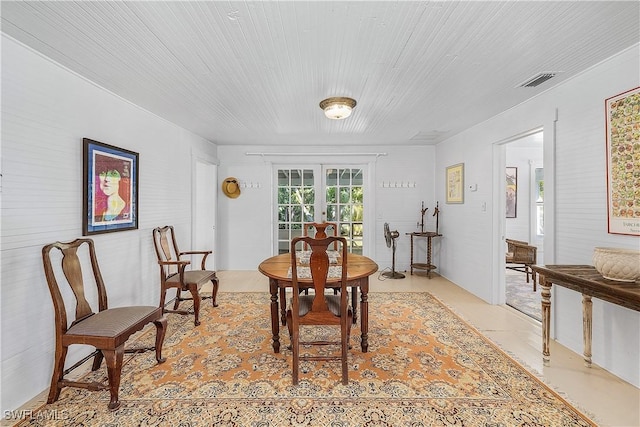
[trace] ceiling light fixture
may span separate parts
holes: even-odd
[[[354,99],[346,97],[332,97],[321,101],[319,105],[324,112],[326,117],[330,119],[337,120],[346,118],[350,116],[352,109],[356,106],[356,102]]]

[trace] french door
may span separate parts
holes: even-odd
[[[349,251],[358,254],[363,253],[364,217],[364,168],[357,166],[341,165],[337,166],[317,165],[309,165],[301,167],[275,166],[276,216],[276,249],[278,254],[289,253],[291,239],[302,235],[303,224],[309,222],[334,222],[338,224],[338,235],[346,238]]]

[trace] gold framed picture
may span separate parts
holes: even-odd
[[[446,168],[446,203],[451,204],[460,204],[464,203],[464,163],[458,163],[460,164],[453,165]]]

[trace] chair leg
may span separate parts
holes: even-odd
[[[355,286],[351,288],[352,290],[352,295],[351,293],[352,300],[351,302],[353,310],[353,319],[352,323],[355,324],[357,323],[357,317],[358,297],[358,287]]]
[[[218,279],[216,278],[215,278],[211,280],[212,284],[212,301],[213,307],[218,307],[217,300],[217,296],[219,285]]]
[[[342,383],[343,385],[347,385],[349,381],[348,378],[348,370],[347,353],[347,349],[348,345],[346,337],[344,337],[342,341],[341,357],[342,373]]]
[[[121,376],[121,371],[123,362],[124,350],[124,344],[114,349],[102,349],[107,366],[110,395],[110,402],[108,405],[108,409],[112,411],[117,410],[121,404],[119,400],[119,387]]]
[[[281,318],[281,323],[283,326],[287,324],[286,315],[286,289],[284,288],[280,288],[279,293],[280,302]]]
[[[179,304],[181,300],[181,290],[180,288],[176,288],[176,294],[173,311],[178,310]]]
[[[535,293],[537,290],[537,281],[536,272],[534,271],[532,271],[533,290]]]
[[[161,290],[159,307],[162,308],[162,309],[163,315],[165,311],[166,297],[166,292],[167,290],[164,286]]]
[[[100,367],[103,359],[103,355],[101,351],[98,351],[95,356],[94,359],[91,370],[94,371],[98,370]]]
[[[292,385],[298,385],[299,381],[299,338],[298,331],[294,331],[292,337]]]
[[[199,315],[201,299],[196,285],[192,285],[194,286],[190,286],[188,290],[189,290],[193,298],[193,299],[194,317],[195,315],[194,324],[195,326],[199,326],[201,322],[199,320]]]
[[[63,378],[64,365],[68,348],[66,347],[61,347],[59,348],[56,346],[54,365],[50,388],[48,397],[47,402],[52,403],[58,400],[61,390],[59,383]]]
[[[342,384],[347,386],[349,381],[348,376],[348,352],[349,346],[351,325],[352,325],[353,312],[349,309],[345,323],[341,324],[341,337],[342,341],[341,350],[342,374]]]
[[[162,348],[166,332],[167,324],[167,320],[164,316],[154,322],[156,329],[155,349],[156,353],[156,359],[158,363],[164,363],[167,359],[162,357]]]
[[[292,315],[290,311],[287,311],[286,320],[286,324],[288,329],[290,341],[292,346],[293,346],[293,336],[292,319]]]
[[[350,343],[350,337],[352,325],[354,322],[352,321],[347,324],[347,340],[348,348],[351,348]],[[354,317],[354,313],[355,312],[351,311],[348,314],[348,318],[351,319]]]

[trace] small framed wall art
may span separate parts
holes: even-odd
[[[134,152],[89,139],[83,138],[83,236],[118,231],[138,229],[138,186],[139,154]]]
[[[517,167],[506,167],[506,218],[517,218]]]
[[[458,163],[460,164],[453,165],[446,168],[446,203],[451,204],[459,204],[464,203],[464,163]]]

